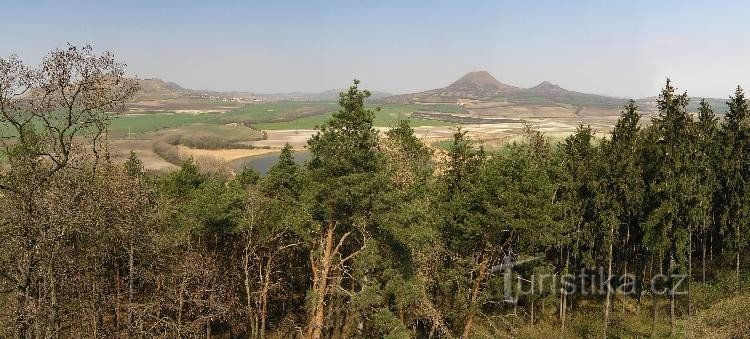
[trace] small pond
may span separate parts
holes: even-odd
[[[275,152],[266,154],[243,158],[235,160],[229,163],[231,168],[238,173],[242,171],[245,168],[251,168],[264,176],[272,166],[278,162],[280,152]],[[301,164],[310,159],[311,155],[308,151],[304,150],[302,151],[294,151],[295,162]]]

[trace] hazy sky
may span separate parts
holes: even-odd
[[[142,77],[160,77],[194,89],[247,90],[259,93],[320,90],[345,87],[356,76],[367,88],[398,93],[443,87],[470,70],[487,70],[503,83],[527,87],[547,79],[571,90],[620,96],[639,97],[655,95],[667,75],[692,95],[724,97],[738,84],[750,87],[750,1],[374,1],[162,1],[27,1],[4,2],[0,22],[0,57],[14,53],[34,65],[51,48],[64,46],[67,41],[76,44],[90,43],[98,50],[109,49],[128,65],[129,73]]]

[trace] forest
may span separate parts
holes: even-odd
[[[691,336],[691,318],[723,299],[750,294],[747,248],[750,236],[750,106],[740,86],[730,95],[727,112],[716,112],[703,100],[696,114],[688,112],[689,97],[668,80],[658,95],[658,114],[646,122],[633,100],[625,107],[610,137],[600,137],[584,124],[562,142],[553,143],[532,125],[526,126],[523,140],[489,153],[458,128],[448,151],[433,150],[416,137],[407,120],[382,133],[373,127],[375,112],[363,103],[370,93],[356,81],[340,96],[339,107],[308,142],[311,159],[300,166],[288,146],[268,174],[200,168],[188,159],[175,173],[146,173],[134,152],[123,165],[112,161],[107,144],[108,113],[117,111],[138,89],[112,55],[72,46],[51,52],[36,69],[13,58],[0,59],[0,118],[5,156],[0,171],[0,337],[31,338],[102,337],[330,338],[645,337]],[[575,283],[593,275],[604,282],[585,292]],[[530,294],[526,285],[537,277],[560,282],[552,287],[539,282]]]

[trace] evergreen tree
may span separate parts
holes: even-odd
[[[263,189],[266,193],[279,197],[288,197],[297,200],[300,196],[302,188],[302,181],[300,177],[301,173],[300,166],[294,161],[294,152],[291,146],[287,143],[282,149],[277,162],[269,170],[262,183]]]
[[[382,150],[388,159],[387,166],[393,180],[399,185],[409,185],[417,183],[422,183],[431,176],[434,169],[432,161],[433,152],[414,135],[414,130],[409,124],[409,120],[401,120],[398,125],[385,133],[387,137],[384,141]]]
[[[127,159],[124,165],[125,170],[127,174],[133,177],[143,177],[144,173],[143,163],[137,156],[134,151],[131,150]]]
[[[597,151],[592,144],[594,133],[590,126],[579,125],[573,135],[565,139],[564,143],[560,145],[559,152],[562,170],[561,186],[558,195],[564,205],[562,217],[567,229],[571,243],[564,260],[564,269],[579,272],[582,268],[594,266],[594,254],[592,250],[601,248],[595,245],[595,232],[597,228],[597,217],[596,196],[598,188],[596,172],[591,170],[596,167]]]
[[[750,181],[750,124],[748,120],[750,109],[744,91],[738,86],[734,94],[727,103],[730,109],[726,114],[722,131],[723,155],[721,181],[721,193],[722,205],[721,216],[722,230],[731,242],[735,255],[735,271],[737,279],[739,279],[741,254],[745,247],[748,239],[746,235],[750,218],[750,195],[746,184]]]
[[[687,273],[689,262],[689,245],[692,229],[690,213],[695,206],[695,187],[693,171],[693,149],[691,131],[693,122],[687,111],[689,100],[687,93],[678,94],[668,78],[665,86],[656,102],[660,114],[652,120],[655,145],[653,176],[649,184],[649,207],[644,239],[655,256],[661,272],[664,264],[670,276],[677,272]],[[674,326],[675,297],[671,294],[670,323]],[[672,288],[674,282],[670,277],[669,283]]]
[[[698,119],[696,123],[696,150],[694,162],[697,178],[697,207],[694,211],[695,221],[700,230],[701,254],[701,269],[702,283],[706,283],[706,261],[707,237],[712,237],[716,230],[714,227],[716,223],[715,217],[716,213],[715,208],[719,203],[719,178],[721,159],[717,151],[720,146],[717,142],[718,130],[718,119],[707,101],[703,99],[698,106]]]
[[[329,320],[338,319],[342,322],[353,321],[360,318],[347,311],[358,311],[343,308],[347,301],[338,293],[331,293],[345,287],[356,289],[362,288],[356,281],[344,281],[344,273],[352,269],[352,261],[364,246],[369,235],[379,233],[372,219],[373,203],[388,186],[380,172],[383,165],[383,156],[378,152],[379,134],[373,127],[374,111],[365,107],[364,101],[371,93],[358,88],[359,81],[354,79],[354,83],[347,91],[340,94],[339,104],[340,108],[324,125],[317,127],[317,132],[308,142],[311,158],[307,165],[310,175],[312,216],[319,227],[315,227],[309,244],[313,285],[310,292],[309,317],[306,335],[311,338],[319,338],[329,331],[337,330]],[[327,315],[327,309],[335,313]]]
[[[602,184],[600,188],[599,209],[603,227],[609,226],[609,234],[606,239],[609,246],[607,263],[609,272],[608,277],[612,276],[612,263],[615,255],[621,258],[623,274],[629,274],[629,268],[635,272],[641,272],[643,265],[643,260],[637,260],[643,255],[640,245],[643,232],[641,223],[643,218],[643,202],[645,190],[642,175],[642,168],[639,145],[640,137],[640,116],[634,101],[630,100],[625,107],[612,132],[611,141],[604,140],[600,146],[602,150],[599,171],[601,176]],[[605,309],[605,335],[607,330],[609,313],[610,290],[608,288]]]

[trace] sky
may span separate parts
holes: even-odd
[[[637,98],[656,95],[668,76],[681,89],[694,96],[727,97],[737,85],[750,86],[750,1],[583,1],[409,1],[371,0],[291,1],[137,1],[18,1],[0,0],[4,15],[0,22],[0,58],[15,54],[30,65],[38,64],[45,53],[68,44],[91,44],[96,51],[109,50],[125,63],[129,74],[143,78],[158,77],[192,89],[241,90],[263,93],[302,91],[312,92],[348,86],[355,77],[366,88],[394,93],[405,93],[443,87],[469,71],[487,70],[503,83],[527,88],[548,80],[565,88],[582,92]]]

